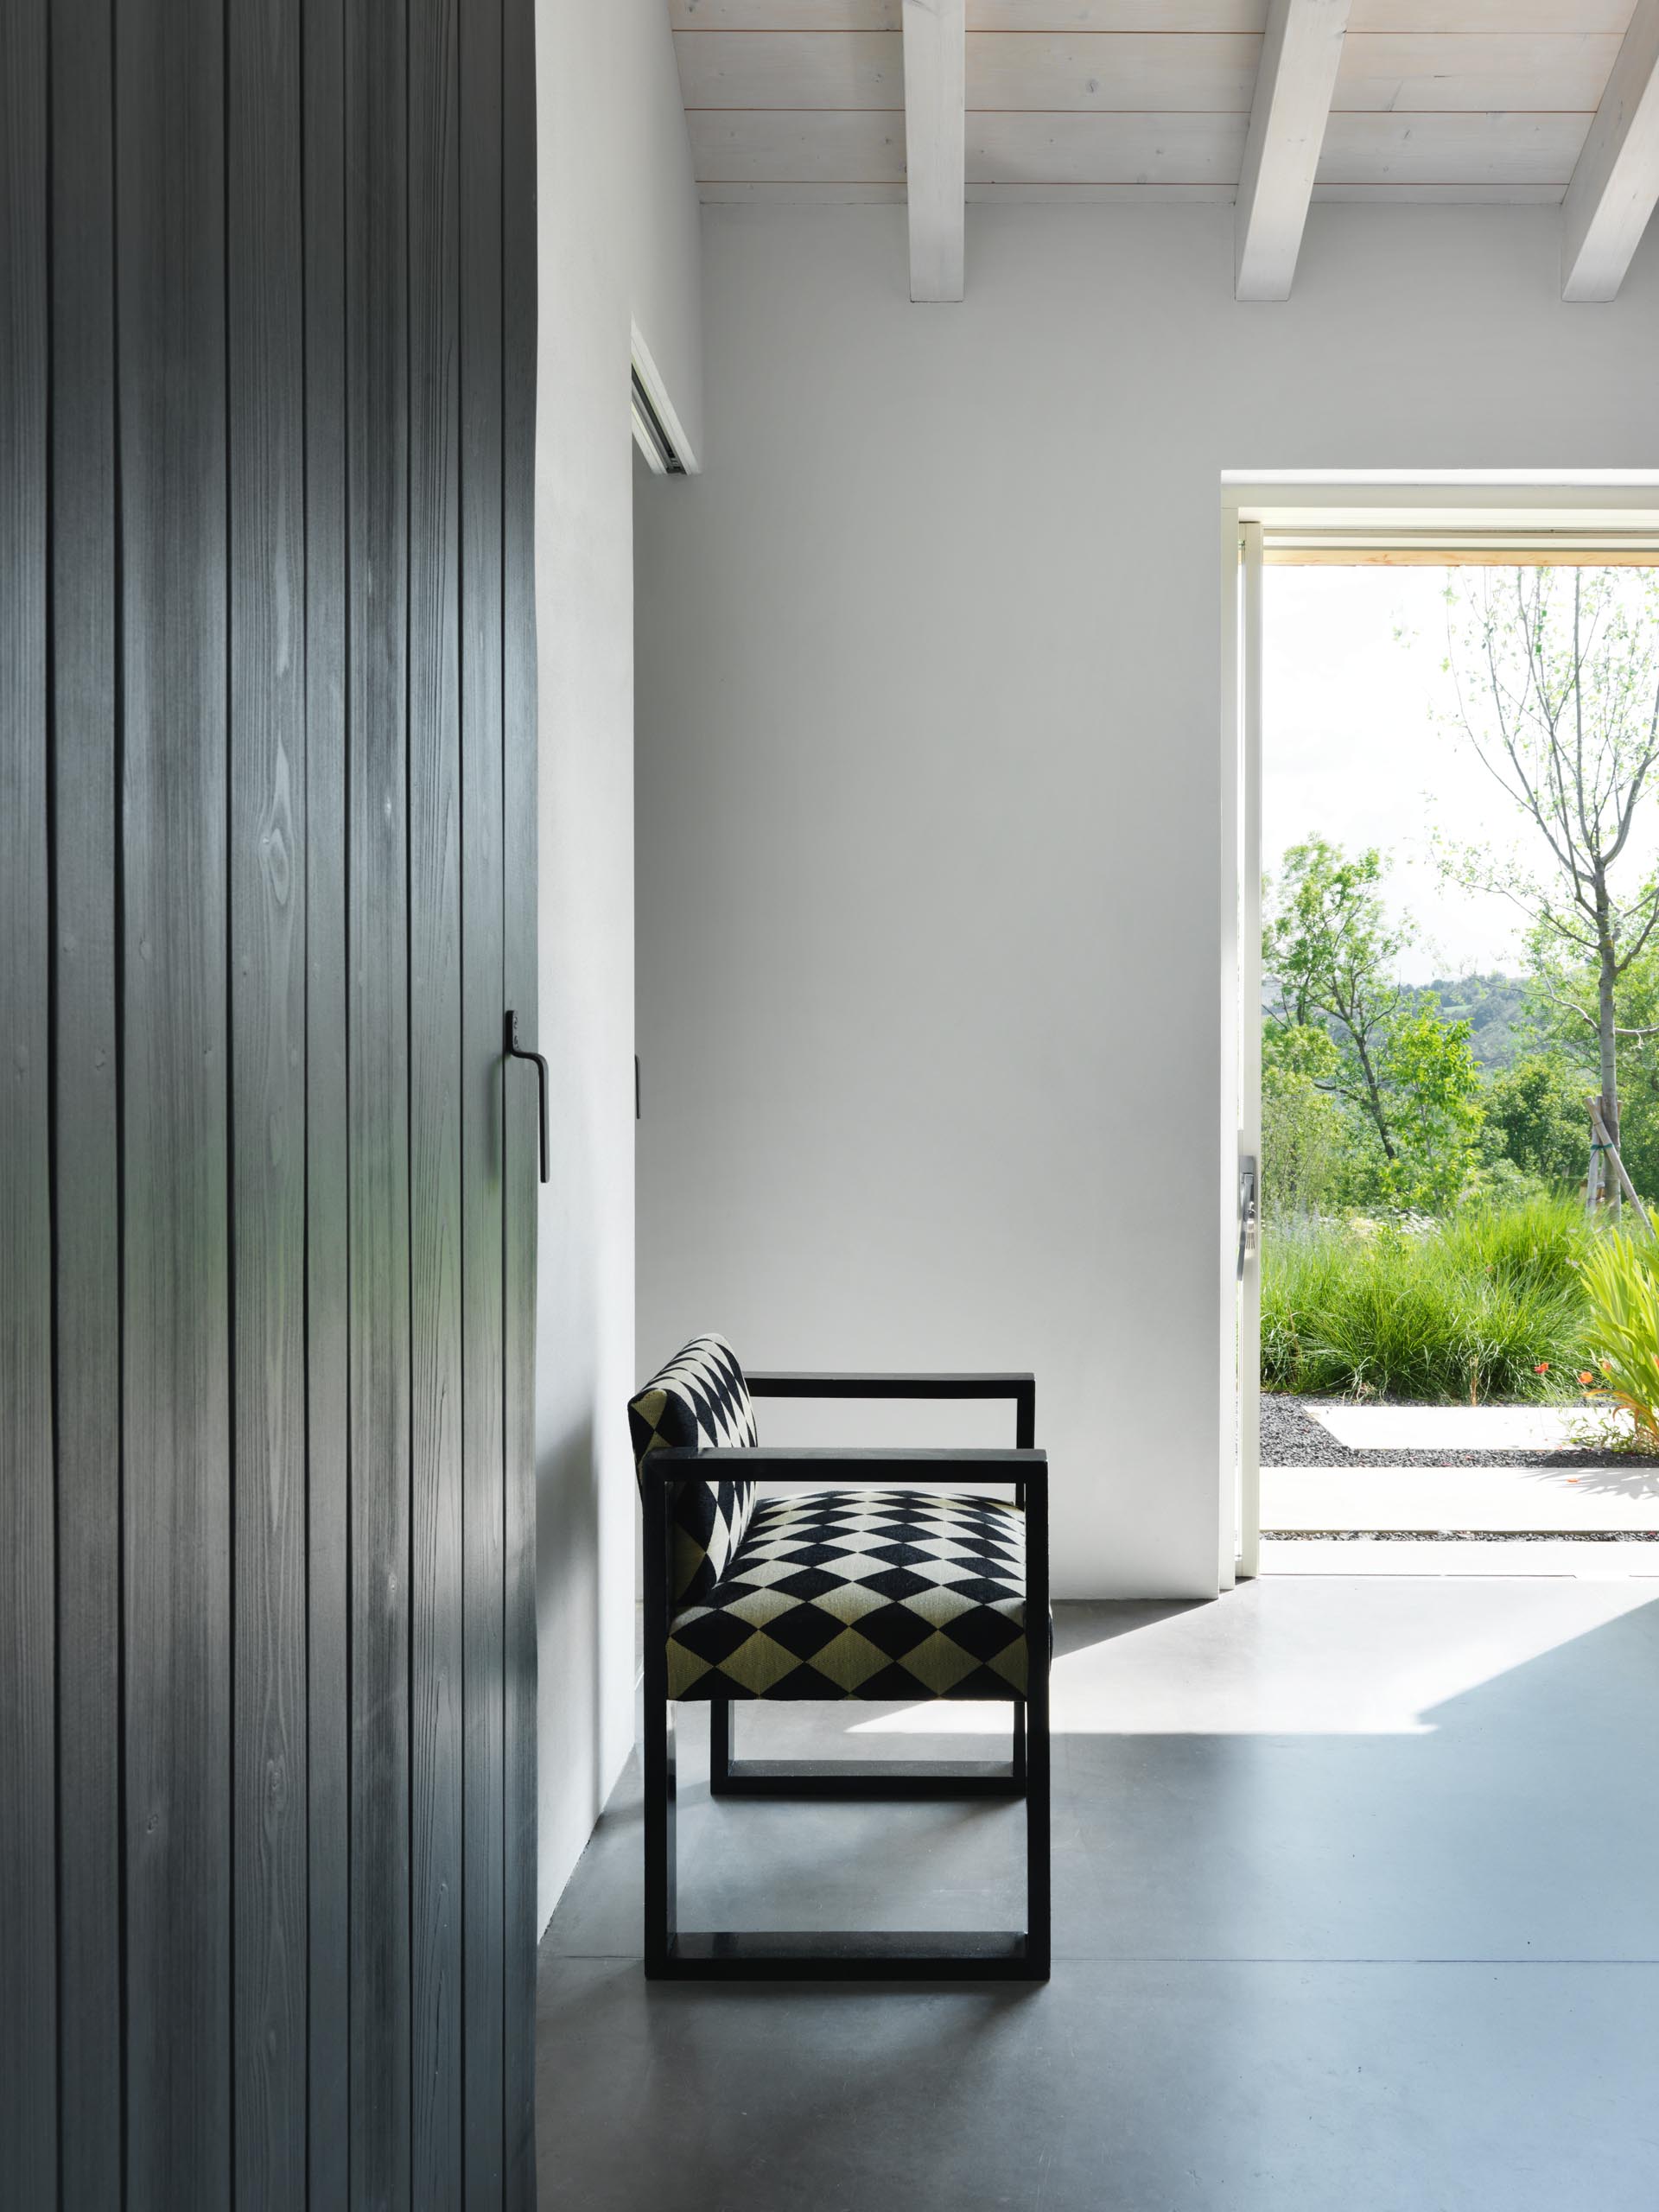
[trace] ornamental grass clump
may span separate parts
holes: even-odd
[[[1269,1224],[1263,1236],[1262,1321],[1263,1388],[1310,1395],[1469,1403],[1560,1399],[1589,1358],[1586,1290],[1578,1262],[1592,1250],[1596,1235],[1571,1201],[1541,1198],[1507,1210],[1473,1209],[1442,1224],[1369,1224],[1363,1235],[1341,1223]]]
[[[1638,1450],[1659,1453],[1659,1283],[1651,1243],[1640,1247],[1622,1233],[1605,1236],[1580,1261],[1579,1270],[1592,1313],[1587,1339],[1593,1348],[1590,1363],[1577,1377],[1592,1400],[1624,1410],[1634,1423],[1632,1442]]]

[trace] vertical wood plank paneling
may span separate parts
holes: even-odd
[[[462,1147],[465,1510],[465,1905],[463,2020],[466,2202],[470,2209],[501,2203],[505,2069],[504,1603],[503,1013],[504,964],[502,651],[502,190],[500,90],[503,57],[500,0],[469,0],[461,17],[461,486],[463,1019]]]
[[[534,1095],[503,1079],[503,1005],[535,1024],[535,753],[531,526],[535,297],[533,60],[531,1],[395,0],[12,0],[0,16],[0,1026],[8,1054],[0,1184],[0,2197],[61,2212],[348,2212],[532,2203],[535,1853]]]
[[[306,1011],[306,1433],[308,1455],[308,2212],[347,2212],[350,2177],[348,1165],[346,1097],[345,0],[304,0]]]
[[[454,0],[411,0],[410,16],[410,953],[412,1574],[410,1693],[414,2202],[418,2208],[458,2208],[462,2201],[461,2066],[461,1900],[463,1896],[461,1217],[460,711],[459,710],[458,28]]]
[[[129,2206],[137,2212],[221,2212],[231,2193],[230,1460],[226,1013],[226,470],[222,10],[216,0],[129,0],[117,13],[117,191],[124,734],[124,1349]]]
[[[507,1084],[505,1264],[505,2201],[509,2212],[535,2212],[536,2184],[534,2119],[536,1956],[537,1933],[536,1675],[535,1302],[538,1191],[537,1103],[526,1069]],[[534,423],[537,308],[534,9],[531,0],[504,0],[502,99],[504,330],[504,734],[505,998],[540,1033],[537,953],[537,753],[534,579]]]
[[[60,2166],[62,2212],[109,2212],[121,2204],[120,1596],[119,1178],[115,934],[117,594],[115,547],[111,16],[106,0],[54,0],[52,14],[52,224],[59,242],[53,282],[52,563],[54,620],[54,1146],[61,1169],[55,1180],[57,1397]]]
[[[6,280],[0,294],[0,1044],[4,1052],[4,1142],[0,1144],[0,1862],[7,1888],[0,1919],[0,2153],[20,2202],[51,2204],[57,2189],[54,1605],[48,876],[48,454],[49,347],[48,267],[47,0],[9,0],[0,13],[0,245]]]
[[[227,10],[231,802],[230,853],[234,1312],[234,2081],[237,2212],[303,2212],[306,2193],[305,1509],[305,479],[300,0],[238,0]]]
[[[346,38],[347,931],[351,1446],[351,1771],[352,2200],[364,2212],[403,2207],[410,2194],[410,1852],[409,1853],[410,1240],[407,793],[408,587],[407,50],[403,0],[350,0]]]

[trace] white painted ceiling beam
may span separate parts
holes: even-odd
[[[1659,198],[1659,0],[1639,0],[1566,195],[1563,208],[1563,296],[1569,301],[1608,301],[1615,297]]]
[[[1236,297],[1242,301],[1282,301],[1289,296],[1342,55],[1351,0],[1270,0],[1244,155],[1236,209]]]
[[[964,289],[965,80],[965,0],[903,0],[902,19],[911,293],[912,302],[961,302]]]

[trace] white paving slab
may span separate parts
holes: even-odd
[[[1581,1406],[1445,1406],[1355,1405],[1342,1401],[1319,1404],[1304,1401],[1305,1409],[1344,1447],[1358,1450],[1553,1450],[1571,1448],[1589,1425],[1605,1426],[1611,1421],[1628,1427],[1628,1416]]]
[[[1261,1543],[1260,1567],[1262,1575],[1491,1577],[1619,1580],[1638,1579],[1659,1581],[1659,1544],[1630,1541],[1599,1543],[1557,1539],[1503,1542],[1367,1540],[1265,1539]]]
[[[1264,1467],[1262,1471],[1262,1527],[1274,1529],[1367,1529],[1595,1532],[1659,1531],[1659,1462],[1633,1461],[1616,1468],[1560,1468],[1481,1466],[1351,1468]]]

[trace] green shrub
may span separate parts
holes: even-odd
[[[1587,1219],[1582,1205],[1571,1198],[1542,1195],[1513,1206],[1471,1206],[1442,1225],[1438,1238],[1448,1267],[1502,1278],[1515,1284],[1545,1287],[1582,1297],[1580,1263],[1604,1241],[1602,1234]]]
[[[1602,1237],[1580,1262],[1580,1271],[1590,1307],[1591,1363],[1578,1378],[1598,1396],[1611,1401],[1632,1415],[1639,1447],[1659,1452],[1659,1281],[1656,1280],[1651,1244],[1639,1248],[1626,1236],[1616,1234]]]
[[[1567,1200],[1541,1197],[1513,1208],[1474,1207],[1440,1225],[1275,1224],[1263,1231],[1262,1376],[1263,1388],[1314,1395],[1377,1395],[1451,1402],[1527,1400],[1572,1395],[1587,1356],[1588,1300],[1580,1265],[1599,1242],[1580,1210]]]
[[[1477,1202],[1493,1210],[1517,1207],[1541,1198],[1554,1195],[1561,1187],[1515,1165],[1512,1160],[1501,1156],[1480,1166],[1473,1180],[1472,1195]]]

